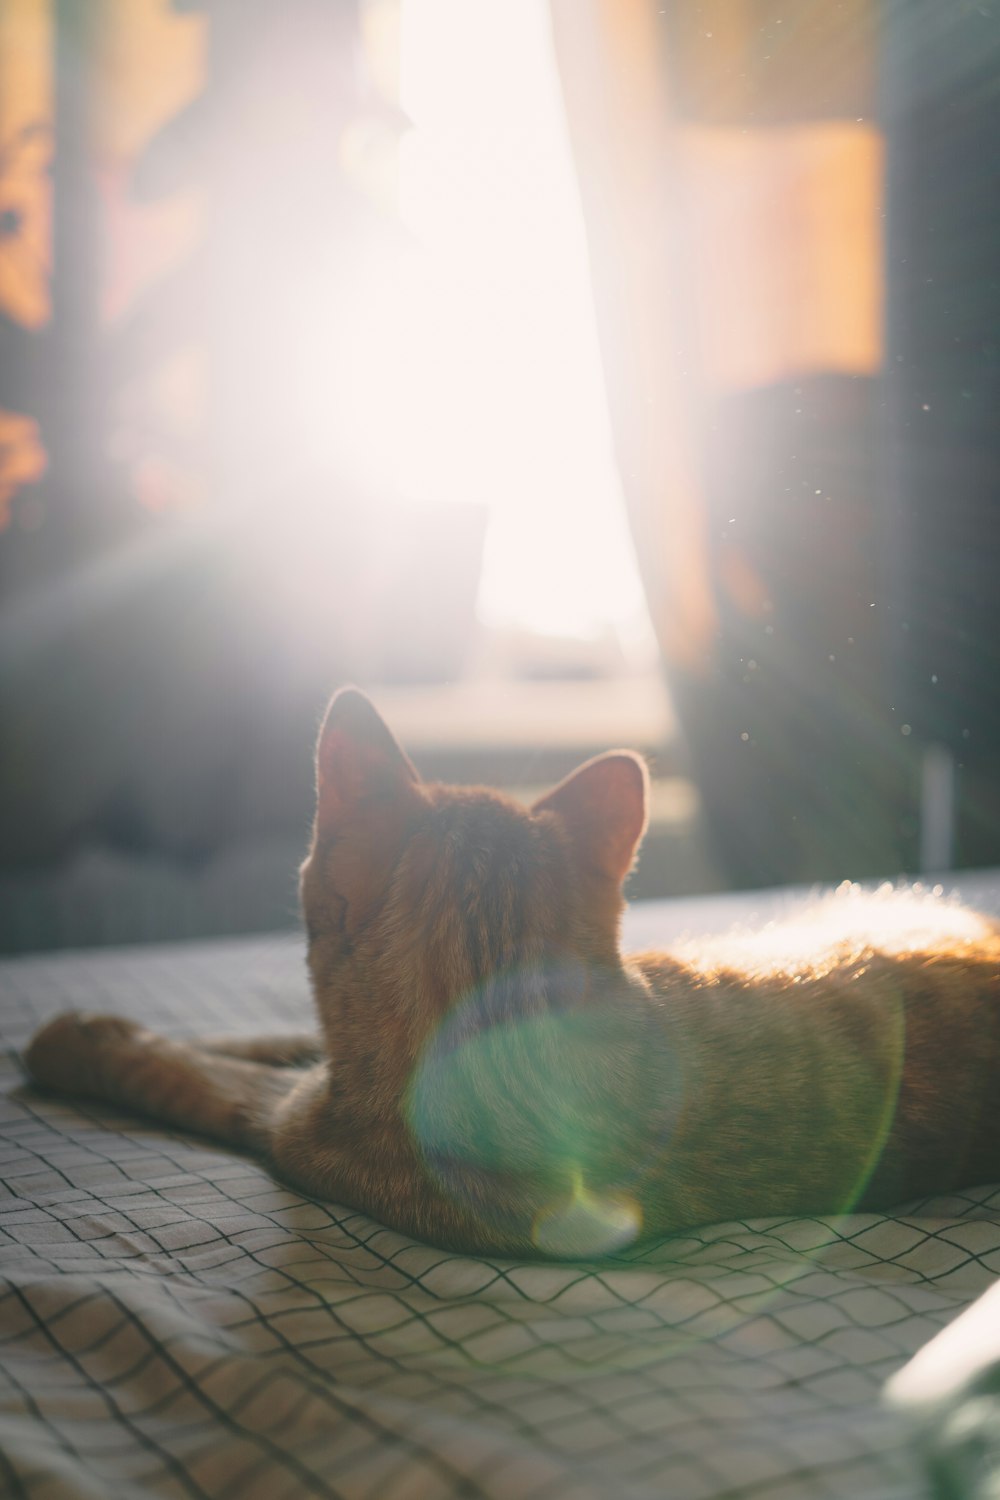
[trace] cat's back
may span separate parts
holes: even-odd
[[[640,954],[633,960],[648,981],[661,1017],[665,1050],[683,1058],[690,1099],[697,1098],[686,1143],[695,1179],[724,1183],[737,1160],[741,1189],[780,1202],[783,1180],[789,1207],[805,1207],[825,1182],[841,1204],[885,1202],[995,1175],[1000,1163],[1000,1091],[994,1086],[1000,1055],[1000,934],[993,920],[922,890],[865,892],[848,886],[782,924],[681,943],[669,953]],[[713,1210],[725,1210],[724,1193],[717,1192]]]

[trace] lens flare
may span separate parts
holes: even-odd
[[[641,1236],[689,1234],[691,1225],[809,1212],[833,1220],[862,1204],[870,1187],[881,1193],[897,1171],[891,1145],[906,1050],[906,1012],[902,987],[853,920],[854,893],[848,891],[798,921],[809,940],[803,955],[779,928],[674,947],[688,971],[674,1002],[650,1005],[622,990],[622,973],[567,960],[493,974],[447,1011],[417,1057],[405,1093],[405,1116],[412,1139],[434,1184],[475,1217],[503,1223],[542,1253],[568,1258],[631,1254]],[[903,956],[920,949],[939,907],[914,898],[898,904],[887,890],[869,900],[886,919],[884,949]],[[853,998],[877,983],[878,1015]]]
[[[536,1215],[532,1233],[533,1244],[544,1253],[563,1258],[589,1258],[606,1255],[623,1248],[638,1238],[642,1228],[641,1206],[627,1194],[611,1192],[594,1193],[588,1190],[578,1169],[573,1170],[571,1191],[565,1198],[557,1200]]]
[[[602,977],[576,962],[495,974],[451,1008],[427,1042],[411,1074],[403,1105],[411,1136],[437,1186],[478,1215],[517,1222],[540,1251],[565,1257],[604,1255],[631,1244],[641,1232],[640,1183],[664,1150],[681,1112],[684,1089],[680,1068],[657,1069],[655,1100],[641,1012],[631,1027],[615,1004],[592,1003],[602,993]]]

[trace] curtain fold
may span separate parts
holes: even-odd
[[[706,570],[706,553],[694,431],[697,405],[690,399],[697,384],[690,362],[696,356],[688,308],[680,292],[685,282],[681,204],[670,186],[680,177],[680,157],[662,58],[658,9],[644,0],[617,5],[608,0],[551,0],[554,39],[588,240],[596,312],[619,467],[640,570],[657,636],[669,659],[692,665],[706,660],[716,623]]]
[[[724,871],[735,885],[899,869],[906,861],[897,800],[887,786],[900,780],[899,756],[886,750],[887,687],[882,634],[871,608],[880,590],[875,448],[877,383],[883,362],[883,140],[876,118],[876,33],[870,0],[823,8],[804,0],[705,0],[550,0],[554,39],[583,208],[618,463],[649,606]]]

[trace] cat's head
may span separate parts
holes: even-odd
[[[544,986],[574,984],[585,989],[594,973],[617,968],[622,884],[632,865],[647,821],[647,773],[640,757],[618,750],[591,760],[528,809],[494,790],[425,784],[370,701],[356,689],[344,689],[333,698],[320,735],[317,754],[317,804],[312,847],[302,870],[301,891],[315,991],[331,1043],[379,1059],[383,1070],[388,1048],[409,1059],[444,1012],[503,975],[508,999],[519,987],[544,1003]]]

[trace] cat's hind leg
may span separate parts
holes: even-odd
[[[290,1033],[270,1036],[239,1037],[235,1036],[216,1036],[191,1039],[191,1043],[204,1051],[271,1066],[300,1068],[320,1062],[324,1055],[319,1036]]]
[[[274,1114],[305,1076],[301,1072],[203,1050],[196,1044],[173,1040],[156,1034],[124,1018],[73,1013],[58,1016],[34,1036],[25,1056],[26,1069],[39,1084],[64,1094],[113,1103],[175,1127],[260,1153],[269,1150]]]

